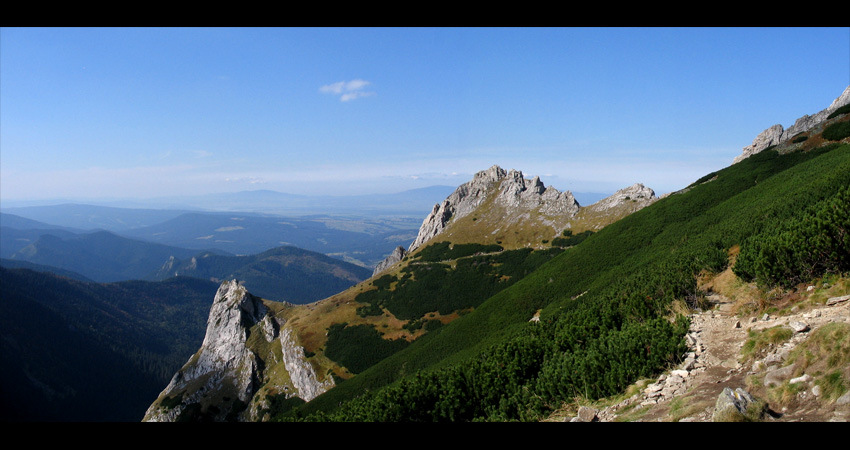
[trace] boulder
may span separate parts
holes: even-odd
[[[712,422],[743,422],[757,420],[762,416],[765,409],[763,403],[759,402],[750,394],[746,390],[739,388],[733,390],[727,387],[721,393],[718,397],[712,417]]]
[[[772,369],[767,371],[764,380],[764,385],[768,387],[781,384],[793,374],[794,369],[794,365],[791,365],[780,368]]]
[[[598,421],[598,416],[597,418],[598,411],[593,408],[585,406],[579,407],[577,418],[579,422],[593,422]]]
[[[826,303],[827,306],[833,306],[844,302],[850,300],[850,295],[844,295],[846,296],[833,297],[829,298]]]
[[[795,333],[799,333],[804,332],[809,330],[809,325],[803,322],[799,321],[794,321],[789,323],[789,325]]]

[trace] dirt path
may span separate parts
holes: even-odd
[[[819,327],[832,322],[850,322],[850,300],[834,306],[816,306],[793,314],[777,317],[740,318],[733,314],[733,303],[721,295],[714,295],[709,298],[714,304],[714,308],[694,314],[688,339],[692,350],[691,356],[684,365],[663,375],[652,383],[646,383],[639,393],[614,405],[598,411],[598,419],[602,421],[710,421],[718,395],[727,387],[732,389],[741,388],[753,390],[752,394],[760,398],[767,395],[766,388],[748,388],[747,378],[761,380],[769,370],[796,346],[803,342]],[[841,405],[834,401],[824,401],[815,394],[814,383],[805,384],[792,400],[781,407],[769,406],[780,411],[771,410],[765,420],[772,421],[850,421],[850,404]],[[748,329],[761,330],[781,325],[790,328],[797,322],[807,324],[808,330],[794,333],[790,339],[753,361],[739,362],[741,349],[748,337]]]

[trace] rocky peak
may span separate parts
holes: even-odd
[[[738,156],[734,159],[733,164],[738,162],[771,146],[780,144],[791,139],[798,134],[809,130],[824,122],[831,113],[850,102],[850,86],[848,86],[839,97],[835,99],[829,107],[813,115],[805,115],[797,119],[793,125],[786,130],[781,124],[773,125],[762,132],[755,138],[751,145],[744,147],[742,154]]]
[[[534,210],[550,215],[555,214],[572,217],[581,207],[569,191],[561,192],[551,187],[547,188],[539,178],[525,179],[522,172],[514,169],[506,171],[496,164],[488,169],[475,174],[472,180],[459,186],[454,192],[441,203],[435,205],[432,211],[424,220],[417,237],[407,250],[412,252],[424,243],[444,231],[449,222],[467,216],[488,200],[492,199],[494,203],[504,208],[506,216],[515,216]]]
[[[251,294],[237,280],[223,281],[217,291],[209,315],[205,337],[200,349],[178,372],[145,414],[144,421],[175,421],[186,415],[191,420],[207,419],[220,421],[238,418],[256,420],[267,401],[263,395],[259,395],[260,388],[282,391],[308,401],[333,386],[332,380],[319,381],[311,365],[305,359],[303,348],[297,345],[290,331],[284,328],[285,321],[273,314],[262,299]],[[288,374],[286,385],[277,386],[269,380],[283,378],[272,373],[285,370]],[[280,340],[280,345],[269,345]]]

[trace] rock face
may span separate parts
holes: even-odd
[[[776,145],[789,140],[798,134],[807,131],[824,122],[831,113],[850,102],[850,86],[848,86],[840,96],[834,100],[830,106],[823,110],[813,115],[805,115],[797,119],[795,124],[785,130],[782,125],[778,124],[772,126],[765,130],[756,137],[751,145],[744,147],[742,154],[738,156],[734,159],[733,164],[738,162],[771,146]]]
[[[593,204],[592,207],[600,211],[611,210],[619,207],[623,205],[630,206],[634,206],[635,210],[639,209],[657,200],[654,190],[645,186],[639,182],[633,185],[619,190],[612,195]]]
[[[386,258],[382,261],[376,266],[372,276],[375,276],[386,270],[393,265],[403,259],[407,252],[403,247],[399,246]]]
[[[201,348],[178,372],[145,414],[144,421],[209,420],[257,420],[268,403],[264,395],[257,395],[262,385],[264,394],[283,391],[288,397],[297,396],[308,401],[333,386],[332,380],[319,381],[313,368],[305,359],[303,348],[296,344],[289,330],[284,328],[285,322],[274,315],[263,300],[250,294],[237,280],[223,282],[217,291],[210,313],[205,337]],[[273,374],[282,370],[288,371],[290,382],[278,386],[269,380],[282,378]]]
[[[425,219],[416,238],[408,248],[408,252],[412,252],[426,242],[444,231],[450,221],[462,218],[470,214],[487,201],[492,200],[494,204],[511,212],[505,216],[519,216],[523,213],[533,210],[544,215],[558,215],[568,218],[576,214],[580,206],[569,191],[561,192],[551,187],[546,188],[537,176],[530,180],[524,178],[522,172],[514,170],[506,171],[495,164],[489,169],[476,173],[471,181],[461,185],[441,203],[435,205],[432,211]]]

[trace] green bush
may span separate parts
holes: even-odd
[[[846,121],[833,124],[829,126],[823,131],[822,136],[825,140],[836,141],[841,140],[849,136],[850,136],[850,122]]]
[[[325,354],[329,358],[341,364],[353,373],[359,373],[388,356],[406,347],[409,343],[405,339],[387,340],[383,339],[373,325],[361,325],[349,326],[345,323],[340,324],[333,324],[328,330],[328,337]]]
[[[765,286],[777,285],[787,287],[822,275],[830,271],[840,272],[850,270],[850,186],[844,186],[833,196],[814,205],[798,217],[783,221],[775,228],[768,229],[750,238],[743,243],[734,270],[735,274],[747,281],[754,280]]]
[[[363,291],[354,300],[368,305],[358,308],[357,313],[363,317],[367,315],[380,315],[384,308],[401,320],[415,320],[429,312],[436,311],[443,314],[478,306],[483,301],[514,283],[562,251],[558,248],[536,251],[526,248],[498,253],[463,257],[457,260],[454,268],[445,263],[414,263],[402,269],[402,276],[393,289],[382,289]],[[501,246],[467,245],[456,245],[450,250],[448,242],[427,246],[424,258],[429,260],[434,259],[442,261],[455,256],[495,249]]]
[[[576,235],[573,235],[571,230],[564,230],[563,235],[564,237],[558,237],[552,240],[552,246],[559,247],[569,247],[574,246],[579,244],[594,233],[593,231],[587,230],[583,232]]]

